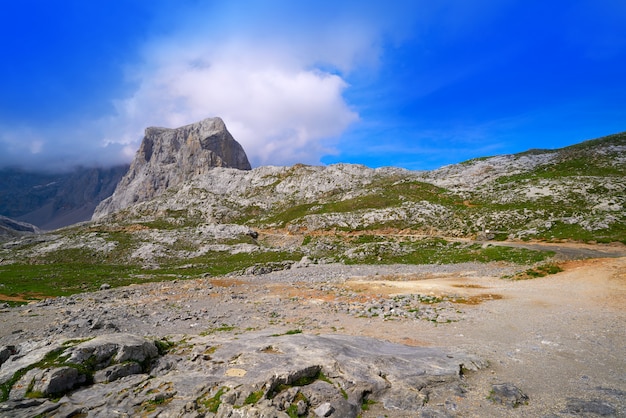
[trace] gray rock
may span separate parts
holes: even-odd
[[[319,417],[327,417],[331,415],[335,410],[333,406],[329,403],[327,402],[322,404],[316,408],[314,410],[315,415]]]
[[[34,377],[33,382],[32,392],[36,393],[38,392],[46,396],[56,396],[67,392],[88,382],[88,377],[86,374],[79,372],[75,367],[60,367],[45,370]]]
[[[33,368],[25,373],[18,381],[14,383],[9,394],[9,400],[18,400],[23,399],[27,397],[27,392],[32,389],[32,385],[35,379],[36,379],[43,374],[44,370],[37,368]]]
[[[117,364],[98,371],[94,375],[94,383],[108,383],[127,376],[142,373],[142,369],[141,365],[135,362],[126,362],[128,363]]]
[[[0,404],[0,417],[5,418],[30,418],[38,416],[43,416],[58,409],[60,405],[57,403],[42,399],[22,399],[20,400],[11,400],[1,403]],[[64,415],[67,416],[74,416],[72,415]]]
[[[140,363],[158,356],[158,350],[154,343],[134,335],[121,333],[119,334],[111,334],[100,336],[72,347],[66,351],[69,356],[68,362],[82,364],[88,361],[95,365],[95,369],[102,369],[113,363],[121,363],[127,361],[132,361]]]
[[[20,382],[21,387],[29,387],[46,395],[65,395],[58,402],[56,415],[67,416],[88,410],[89,416],[110,416],[113,410],[117,414],[142,415],[157,406],[162,416],[201,416],[219,404],[217,416],[247,416],[288,417],[287,411],[326,417],[331,416],[353,418],[359,414],[364,395],[382,405],[393,403],[393,410],[412,415],[420,410],[413,405],[393,401],[428,389],[431,384],[439,387],[460,382],[460,364],[469,369],[480,366],[480,362],[471,356],[433,348],[405,346],[363,337],[336,335],[321,336],[300,334],[271,336],[261,332],[241,334],[235,339],[220,334],[184,338],[185,354],[169,353],[160,357],[148,376],[140,365],[158,355],[154,344],[140,337],[126,334],[104,335],[67,348],[62,345],[50,346],[63,348],[62,361],[86,365],[95,370],[94,383],[80,388],[88,380],[73,367],[34,368]],[[44,404],[19,404],[27,392],[16,387],[11,393],[12,407],[33,413]],[[192,353],[205,352],[210,347],[211,355],[200,358]],[[23,363],[22,367],[36,363],[41,356],[31,356],[31,363]],[[12,417],[17,409],[4,409]]]
[[[145,135],[140,147],[127,173],[120,181],[113,195],[104,201],[96,208],[93,218],[98,219],[132,204],[148,200],[163,193],[167,189],[176,186],[205,174],[214,167],[225,167],[243,170],[250,170],[251,166],[241,145],[233,138],[220,118],[209,118],[193,124],[174,129],[150,127],[145,130]]]
[[[492,402],[501,404],[512,408],[527,404],[529,400],[529,397],[513,384],[509,383],[505,383],[501,384],[493,384],[489,397]]]
[[[24,222],[17,221],[4,216],[0,215],[0,241],[3,241],[15,238],[23,235],[40,233],[41,231],[34,225]]]
[[[44,173],[36,171],[26,171],[19,169],[0,169],[0,196],[0,214],[4,215],[22,222],[19,235],[39,232],[39,229],[46,230],[51,230],[80,222],[89,220],[98,203],[112,194],[117,184],[128,169],[128,165],[106,168],[93,168],[79,167],[71,171]],[[3,230],[2,221],[0,217],[0,241],[2,241]]]
[[[615,406],[605,401],[596,399],[592,400],[574,399],[569,399],[566,405],[566,409],[562,412],[564,413],[588,417],[592,414],[598,416],[611,416],[609,417],[617,416],[617,411]]]
[[[41,361],[51,352],[62,347],[62,342],[58,341],[52,344],[43,340],[42,342],[31,343],[27,342],[20,344],[17,348],[18,353],[5,362],[0,369],[0,384],[3,384],[9,381],[19,370],[24,369]]]
[[[9,346],[4,346],[0,347],[0,366],[6,361],[10,358],[9,357],[17,353],[16,347],[12,345],[7,345]]]

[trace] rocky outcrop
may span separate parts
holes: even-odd
[[[626,134],[587,142],[558,150],[540,151],[478,159],[428,172],[422,172],[391,168],[373,169],[359,165],[341,164],[326,166],[260,167],[247,171],[216,167],[202,176],[196,176],[152,199],[132,204],[131,200],[110,205],[101,213],[110,213],[121,207],[126,209],[108,220],[141,222],[145,220],[161,219],[173,224],[243,224],[261,229],[284,229],[293,234],[333,230],[377,230],[391,228],[429,235],[498,239],[563,239],[609,241],[624,241],[623,234],[619,233],[626,221],[626,199],[622,191],[626,188]]]
[[[0,241],[8,240],[17,237],[24,235],[33,234],[40,232],[36,226],[23,222],[13,220],[4,216],[0,215]]]
[[[251,166],[241,145],[233,138],[221,118],[209,118],[193,124],[174,129],[151,127],[146,129],[144,138],[128,172],[120,182],[113,195],[97,208],[94,215],[96,219],[135,203],[145,201],[161,194],[169,188],[174,187],[206,174],[212,168],[221,167],[250,170]]]
[[[485,367],[482,361],[461,352],[429,347],[410,347],[369,338],[340,335],[323,335],[248,333],[233,339],[208,336],[156,341],[157,345],[143,338],[127,334],[104,335],[85,341],[75,340],[57,341],[20,347],[3,365],[0,371],[0,382],[4,391],[0,412],[14,417],[44,414],[48,416],[73,416],[78,413],[91,416],[109,416],[113,415],[144,416],[155,413],[164,416],[266,416],[285,417],[292,416],[355,417],[361,414],[363,406],[377,403],[382,411],[409,414],[426,413],[425,405],[432,396],[451,397],[460,390],[463,373]]]

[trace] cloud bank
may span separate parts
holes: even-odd
[[[324,153],[332,152],[332,139],[340,135],[358,116],[343,99],[342,94],[347,85],[341,76],[290,62],[291,56],[277,57],[279,48],[241,43],[217,46],[199,44],[181,50],[161,45],[148,51],[147,63],[136,71],[135,77],[141,82],[132,96],[116,102],[117,115],[103,121],[103,125],[115,129],[107,133],[107,144],[121,143],[127,145],[136,144],[137,138],[146,126],[176,127],[214,116],[222,117],[232,134],[243,146],[254,165],[267,164],[290,164],[296,162],[316,163]]]

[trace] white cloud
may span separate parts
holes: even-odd
[[[231,42],[217,47],[208,40],[203,42],[175,39],[152,45],[146,49],[146,61],[142,67],[134,70],[134,76],[141,82],[132,96],[116,103],[118,115],[101,123],[108,134],[105,143],[118,143],[137,146],[143,130],[146,126],[176,127],[214,116],[222,117],[231,133],[242,145],[254,165],[271,164],[318,163],[321,156],[332,151],[332,139],[337,137],[359,117],[347,104],[341,94],[348,85],[339,75],[319,70],[289,53],[289,48],[274,42],[263,45],[241,42]],[[184,49],[175,47],[185,43]]]
[[[129,161],[128,150],[124,150],[123,145],[112,143],[106,146],[92,139],[98,135],[96,127],[93,122],[89,122],[84,125],[77,123],[73,125],[67,124],[52,125],[48,124],[36,128],[20,126],[0,126],[0,167],[15,167],[39,171],[64,171],[79,166],[109,166],[118,164],[122,161]],[[136,152],[134,147],[130,157]]]
[[[375,69],[380,58],[384,37],[397,38],[398,33],[405,31],[411,20],[405,6],[389,8],[386,2],[348,2],[340,4],[328,1],[305,4],[298,2],[270,2],[249,0],[246,5],[217,1],[210,4],[186,3],[169,6],[162,3],[152,26],[145,35],[146,41],[139,54],[127,68],[127,84],[134,86],[113,102],[115,112],[88,120],[74,120],[71,114],[57,122],[59,126],[38,125],[28,136],[33,138],[28,147],[23,140],[11,142],[12,151],[0,157],[0,165],[9,164],[17,155],[28,153],[37,157],[28,159],[30,166],[102,165],[131,160],[148,126],[176,127],[214,116],[222,117],[232,134],[244,147],[253,165],[271,164],[287,165],[299,162],[317,164],[324,155],[337,152],[339,138],[349,126],[359,120],[358,112],[348,104],[343,95],[349,87],[346,77],[365,68]],[[3,137],[17,130],[9,126],[0,135],[0,142],[8,143]]]

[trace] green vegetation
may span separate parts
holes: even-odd
[[[552,263],[545,263],[526,270],[511,277],[504,277],[514,280],[523,280],[536,278],[558,273],[564,271],[559,265]]]
[[[231,238],[204,237],[201,229],[194,229],[206,221],[202,211],[195,207],[157,212],[134,213],[132,208],[117,213],[112,223],[70,227],[54,232],[59,241],[50,238],[27,240],[0,250],[0,301],[13,305],[44,298],[97,290],[103,282],[115,287],[139,283],[222,275],[259,265],[299,260],[303,257],[355,264],[422,264],[501,261],[532,265],[546,261],[553,254],[494,245],[485,246],[436,238],[415,240],[409,236],[384,235],[381,230],[413,234],[435,234],[472,238],[489,229],[495,241],[503,241],[512,236],[526,240],[600,242],[626,242],[623,181],[626,176],[626,168],[615,155],[624,153],[608,145],[626,146],[626,132],[556,150],[531,150],[519,155],[555,154],[550,162],[526,171],[522,168],[516,172],[480,186],[475,190],[456,193],[402,174],[390,175],[376,174],[372,182],[356,190],[333,189],[314,199],[300,201],[291,196],[270,205],[249,202],[244,207],[238,199],[225,199],[219,217],[224,222],[237,222],[260,227],[285,227],[296,236],[281,238],[282,231],[268,234],[257,240],[247,235]],[[303,176],[318,169],[296,166],[283,172],[260,190],[251,188],[249,197],[271,193],[280,182],[292,176]],[[337,221],[325,231],[307,231],[306,215],[337,214]],[[237,253],[213,250],[203,253],[209,244],[251,244],[254,251]],[[359,218],[361,214],[384,208],[401,208],[397,217]],[[445,208],[445,219],[427,204],[423,218],[419,211],[424,201]],[[525,190],[542,190],[531,198],[513,192],[522,185]],[[297,240],[300,226],[305,235],[299,246],[288,244]],[[204,189],[193,189],[194,197],[212,195]],[[345,223],[339,214],[353,213]],[[481,158],[463,163],[468,165],[487,159]],[[143,248],[151,256],[141,259]],[[605,146],[600,153],[597,146]]]
[[[158,340],[154,340],[154,343],[157,348],[158,352],[161,356],[166,354],[176,346],[176,343],[168,340],[168,339],[164,337]]]
[[[72,249],[55,252],[46,256],[45,260],[39,259],[37,264],[32,262],[0,265],[0,303],[5,295],[8,301],[19,297],[25,301],[41,299],[47,297],[66,296],[78,293],[98,290],[101,284],[108,283],[113,287],[124,286],[132,284],[162,281],[174,278],[196,278],[207,273],[214,276],[244,269],[253,265],[288,260],[298,261],[302,256],[300,252],[265,251],[261,252],[232,254],[225,252],[209,252],[201,256],[187,259],[164,260],[160,268],[144,269],[137,265],[108,264],[95,257],[90,258],[84,255],[88,250]]]
[[[21,297],[25,300],[35,300],[50,296],[65,296],[80,292],[97,290],[101,284],[105,282],[115,286],[120,286],[151,280],[140,280],[131,276],[141,271],[136,267],[119,265],[97,264],[88,264],[80,261],[75,263],[67,262],[44,264],[12,264],[0,266],[0,281],[3,285],[0,289],[3,294],[10,297]]]
[[[361,405],[361,409],[364,411],[366,411],[370,409],[370,406],[376,404],[376,401],[365,398],[364,398]]]
[[[299,418],[301,415],[298,414],[298,404],[299,402],[303,402],[308,405],[309,404],[309,400],[307,399],[305,395],[300,392],[298,392],[296,396],[292,402],[288,407],[286,410],[286,412],[290,418]]]
[[[449,242],[442,239],[434,238],[415,241],[402,241],[393,243],[385,242],[369,244],[365,247],[359,247],[363,251],[357,252],[357,256],[350,258],[345,257],[341,260],[347,264],[425,264],[444,263],[448,264],[468,262],[482,262],[505,261],[520,264],[529,264],[542,261],[554,255],[553,251],[539,251],[503,246],[483,246],[479,244],[464,244],[457,242]]]
[[[262,389],[257,391],[256,391],[249,394],[244,401],[244,405],[253,405],[257,403],[263,396],[264,394],[264,390]]]
[[[213,397],[202,397],[196,400],[196,403],[200,406],[207,412],[213,413],[217,413],[218,409],[221,404],[221,397],[230,389],[227,387],[220,387]]]
[[[423,182],[415,181],[400,181],[390,184],[390,178],[382,178],[367,186],[368,194],[349,199],[332,201],[331,196],[319,202],[300,204],[296,202],[287,202],[282,209],[278,208],[275,212],[266,215],[262,222],[269,224],[275,224],[282,228],[290,223],[307,215],[315,214],[344,213],[401,206],[405,202],[416,202],[425,201],[449,206],[453,206],[457,204],[454,196],[445,189]]]
[[[237,328],[226,324],[222,324],[222,326],[215,328],[211,328],[200,333],[199,335],[204,336],[205,336],[218,332],[228,332],[233,330]]]
[[[17,370],[11,378],[0,386],[0,402],[8,401],[11,388],[29,371],[36,368],[43,369],[63,367],[70,367],[76,369],[78,373],[83,375],[87,378],[84,384],[91,384],[93,380],[94,366],[93,361],[88,360],[83,364],[79,364],[67,362],[69,356],[64,354],[67,348],[78,344],[84,340],[67,341],[63,346],[48,352],[41,361],[31,364],[21,369]],[[33,398],[46,397],[53,399],[63,394],[56,393],[47,395],[39,392],[33,392],[31,383],[25,397]]]
[[[295,329],[293,330],[289,330],[284,333],[280,334],[273,334],[270,336],[274,337],[277,337],[287,335],[292,335],[301,334],[302,332],[303,331],[299,329]]]

